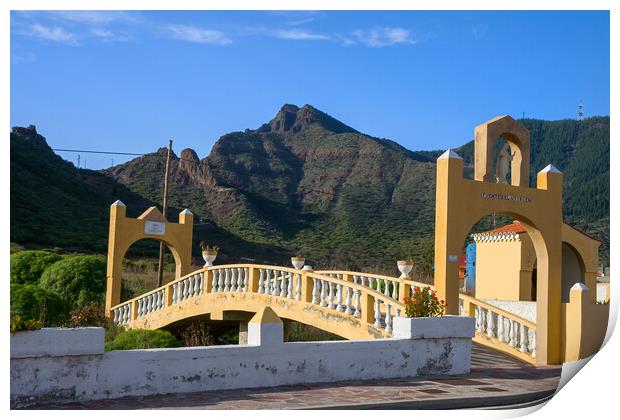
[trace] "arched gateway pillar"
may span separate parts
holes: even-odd
[[[187,208],[179,214],[179,223],[171,223],[167,221],[156,207],[151,207],[136,219],[126,217],[126,206],[118,199],[110,208],[109,242],[108,246],[106,299],[105,312],[107,317],[111,316],[111,308],[120,303],[122,263],[126,252],[133,243],[141,239],[149,238],[158,240],[166,244],[173,254],[176,265],[176,279],[190,272],[193,229],[193,215]]]
[[[509,185],[486,181],[493,168],[486,164],[477,164],[476,180],[464,179],[463,174],[463,159],[450,149],[437,159],[435,238],[435,273],[434,282],[438,295],[446,301],[446,314],[459,314],[458,256],[462,253],[465,240],[473,225],[484,216],[495,213],[501,213],[514,217],[524,225],[533,242],[537,258],[537,361],[541,364],[557,364],[562,362],[562,305],[561,301],[562,233],[562,174],[551,164],[537,174],[537,188],[529,188],[529,181],[524,175],[524,171],[529,169],[529,132],[510,116],[496,118],[476,128],[475,159],[489,160],[487,153],[490,148],[487,142],[494,142],[496,138],[481,136],[480,131],[511,138],[511,147],[524,149],[515,153],[528,160],[521,160],[519,176]],[[501,126],[503,131],[491,130],[486,125]],[[477,153],[480,146],[486,153]]]

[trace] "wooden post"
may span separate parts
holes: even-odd
[[[167,212],[168,204],[167,200],[168,196],[168,183],[170,164],[170,158],[172,150],[172,140],[169,140],[169,144],[167,152],[166,164],[165,169],[164,185],[163,202],[163,210],[162,212],[164,220],[167,221]],[[164,248],[164,243],[160,241],[159,254],[158,277],[158,287],[161,287],[163,284],[163,270]]]

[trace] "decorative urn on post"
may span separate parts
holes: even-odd
[[[204,268],[205,267],[212,267],[213,265],[214,260],[216,259],[219,248],[218,246],[210,246],[203,241],[200,245],[202,250],[202,255],[205,262]]]
[[[409,273],[412,271],[413,267],[413,260],[411,259],[407,259],[405,260],[401,260],[397,261],[397,265],[399,270],[401,274],[400,278],[410,278]]]
[[[295,256],[291,258],[291,262],[294,268],[298,270],[302,269],[305,263],[305,259],[302,257]]]

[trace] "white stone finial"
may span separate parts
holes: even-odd
[[[587,291],[590,289],[583,283],[578,283],[580,282],[576,283],[571,287],[571,290],[576,290]]]
[[[549,164],[543,169],[538,173],[548,173],[546,172],[555,173],[562,173],[556,167],[551,164]]]
[[[190,210],[186,208],[187,209],[185,209],[179,214],[189,215],[193,215],[193,214]]]
[[[119,206],[126,207],[126,206],[122,201],[118,200],[117,200],[111,205],[114,206]]]
[[[462,160],[462,157],[457,154],[453,149],[449,148],[438,158],[438,160],[441,159],[453,158]]]

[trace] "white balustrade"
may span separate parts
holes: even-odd
[[[352,296],[353,290],[351,287],[347,287],[346,290],[347,291],[346,304],[345,302],[346,308],[345,313],[348,315],[353,315],[354,311],[354,309],[352,305]]]
[[[272,291],[272,295],[277,296],[280,294],[280,285],[278,279],[277,271],[275,269],[273,270],[272,271],[272,278],[273,282]]]
[[[486,331],[488,337],[491,338],[495,337],[494,326],[494,316],[493,312],[489,309],[488,308],[486,312],[487,316],[487,320]]]
[[[342,290],[342,285],[340,284],[336,284],[336,298],[337,304],[336,309],[339,313],[344,311],[344,309],[342,305],[343,301]]]
[[[302,279],[300,274],[297,274],[295,275],[296,279],[296,285],[295,300],[301,300],[301,287]]]
[[[524,353],[528,351],[527,346],[527,337],[526,326],[522,324],[520,324],[520,336],[519,340],[520,344],[519,350]]]
[[[319,290],[320,280],[318,280],[313,278],[312,280],[313,282],[312,299],[311,303],[314,304],[318,304],[319,302]]]
[[[321,288],[320,297],[320,306],[325,307],[327,306],[326,295],[327,297],[327,292],[326,287],[327,289],[326,281],[324,280],[320,280],[321,284],[320,283]]]
[[[265,271],[263,268],[259,269],[258,291],[258,293],[262,293],[261,294],[265,293],[264,275]]]
[[[287,288],[286,275],[284,271],[281,270],[279,271],[280,285],[281,288],[279,296],[282,297],[286,297],[287,295]]]
[[[334,284],[331,282],[329,282],[329,288],[328,305],[328,309],[333,309],[335,308],[334,301]]]
[[[287,283],[288,288],[286,296],[287,298],[292,299],[293,297],[293,273],[289,273],[291,272],[287,273],[288,280]]]
[[[359,289],[354,289],[355,310],[354,317],[359,318],[361,317],[361,298]]]
[[[380,300],[375,298],[374,307],[374,326],[378,328],[382,327],[381,326],[381,321],[380,304]]]
[[[391,333],[392,331],[392,317],[390,312],[391,310],[391,306],[389,303],[385,302],[386,313],[385,320],[386,327],[385,328],[386,332]]]

